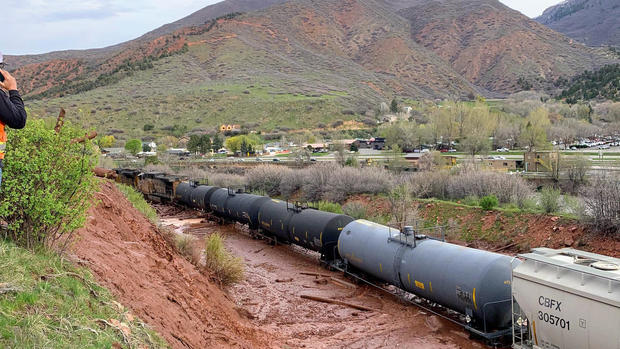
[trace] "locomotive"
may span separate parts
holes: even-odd
[[[264,196],[251,194],[241,191],[204,185],[161,173],[142,173],[136,170],[118,169],[117,181],[134,186],[148,198],[160,202],[171,202],[208,213],[222,222],[235,222],[247,225],[252,235],[259,235],[278,243],[297,245],[320,254],[320,261],[329,267],[358,278],[378,280],[426,300],[428,304],[435,304],[458,314],[459,324],[472,334],[494,343],[512,335],[515,348],[539,348],[538,340],[548,333],[557,342],[564,341],[567,345],[557,347],[569,348],[574,341],[566,340],[564,332],[558,335],[553,328],[536,333],[536,320],[528,321],[532,312],[527,308],[521,309],[514,299],[544,291],[516,290],[512,280],[533,279],[541,267],[537,265],[530,271],[513,273],[526,269],[527,261],[542,258],[537,254],[550,254],[549,250],[543,249],[518,258],[448,243],[442,240],[421,234],[410,226],[400,231],[390,227],[340,214],[321,211]],[[602,279],[588,283],[582,279],[582,286],[605,284],[605,280],[609,280],[607,294],[612,300],[612,317],[620,326],[620,293],[620,271],[616,274],[586,270]],[[574,267],[565,263],[570,255],[577,263],[580,252],[572,249],[554,250],[561,260],[554,270],[563,275],[570,272],[579,272],[582,266]],[[599,255],[598,261],[607,261],[607,265],[620,265],[617,259]],[[620,338],[615,347],[613,343],[608,347],[620,349]],[[597,260],[589,253],[594,269]],[[551,259],[547,264],[557,263]],[[516,334],[520,342],[515,342]]]

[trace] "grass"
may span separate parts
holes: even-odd
[[[158,224],[158,219],[156,211],[148,204],[141,193],[137,191],[133,188],[124,184],[116,183],[118,188],[133,205],[136,209],[146,216],[153,224]]]
[[[211,271],[221,284],[226,285],[231,285],[244,279],[244,267],[242,259],[234,256],[225,249],[223,237],[219,234],[215,233],[206,238],[205,245],[205,265],[207,269]]]
[[[97,285],[88,271],[75,267],[61,257],[50,252],[33,252],[20,248],[9,242],[0,241],[0,289],[14,288],[14,292],[0,294],[0,348],[110,348],[119,343],[122,347],[139,347],[162,348],[167,347],[166,343],[154,332],[138,319],[131,316],[126,308],[116,302],[107,290]],[[123,336],[121,329],[126,332]]]

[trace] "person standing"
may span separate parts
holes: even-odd
[[[18,129],[24,128],[26,123],[27,115],[23,101],[18,91],[16,79],[10,73],[4,69],[4,64],[2,60],[2,55],[0,54],[0,85],[0,172],[0,187],[2,180],[2,171],[6,147],[7,137],[5,127],[7,126],[11,128]]]

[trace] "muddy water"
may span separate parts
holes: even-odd
[[[227,247],[236,255],[242,257],[245,263],[246,277],[244,281],[228,289],[229,294],[238,306],[241,314],[249,318],[253,324],[280,339],[282,348],[487,348],[482,343],[470,340],[468,334],[459,327],[402,301],[391,295],[366,285],[351,285],[352,281],[345,278],[340,273],[327,271],[318,264],[318,255],[295,246],[270,246],[265,241],[251,239],[244,231],[245,227],[239,225],[219,226],[206,221],[185,216],[163,217],[163,223],[173,226],[176,232],[201,236],[218,231],[225,235]],[[371,308],[373,311],[362,311],[341,305],[329,304],[301,298],[301,294],[338,300]],[[346,282],[336,283],[328,277],[301,274],[301,272],[323,274]]]

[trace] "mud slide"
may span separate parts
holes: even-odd
[[[104,181],[97,196],[99,204],[90,210],[86,227],[80,230],[72,251],[77,260],[91,269],[100,284],[111,290],[118,300],[164,337],[173,348],[273,348],[278,346],[270,332],[259,329],[246,318],[240,316],[233,303],[225,293],[206,276],[200,273],[197,268],[178,255],[166,242],[151,223],[130,204],[111,182]]]
[[[251,323],[277,339],[277,348],[487,348],[482,343],[470,340],[468,335],[459,327],[443,319],[427,313],[388,294],[369,286],[357,285],[337,272],[329,272],[318,264],[318,255],[295,246],[270,246],[265,241],[252,239],[244,233],[245,227],[239,225],[219,226],[198,217],[199,213],[192,211],[177,213],[161,211],[163,224],[173,226],[177,232],[195,236],[199,239],[213,232],[221,232],[226,238],[227,247],[235,254],[243,258],[246,266],[246,280],[229,289],[230,295]],[[330,304],[302,298],[302,295],[329,299],[370,308],[372,311],[363,311],[340,304]]]

